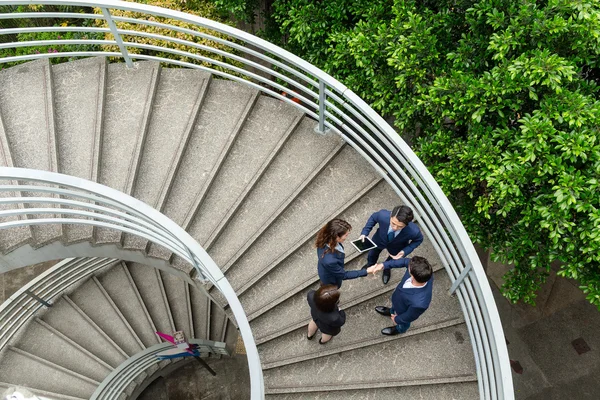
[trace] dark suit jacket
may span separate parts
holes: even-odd
[[[423,242],[423,236],[419,228],[414,222],[410,222],[407,226],[403,228],[399,234],[390,242],[387,237],[390,224],[391,211],[387,210],[381,210],[371,215],[361,232],[361,235],[368,236],[372,229],[378,224],[378,228],[372,238],[373,242],[380,248],[386,248],[390,254],[395,255],[404,250],[404,257],[408,256],[411,252]]]
[[[328,249],[328,247],[317,249],[318,263],[318,274],[322,284],[333,284],[340,288],[343,280],[348,279],[353,279],[367,275],[367,270],[344,271],[344,264],[345,254],[337,251],[329,252],[325,253],[325,249]]]
[[[403,286],[407,279],[411,277],[407,267],[406,273],[397,287],[394,292],[391,299],[393,308],[397,315],[394,320],[398,324],[403,324],[415,321],[429,306],[432,298],[433,282],[433,275],[424,288],[415,288],[405,289]],[[405,265],[409,265],[407,261]]]
[[[322,311],[317,308],[314,301],[314,297],[316,292],[315,290],[308,291],[307,299],[311,312],[311,316],[314,321],[321,332],[330,335],[336,335],[341,331],[341,327],[345,324],[346,316],[344,311],[336,308],[336,311],[328,313]]]

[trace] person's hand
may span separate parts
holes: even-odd
[[[404,251],[401,251],[395,255],[390,255],[391,258],[395,260],[397,260],[403,257],[404,257]]]
[[[390,317],[393,323],[396,324],[395,320],[395,316],[396,318],[397,314],[391,314]]]
[[[380,263],[381,264],[376,264],[368,268],[367,269],[367,273],[371,273],[375,275],[375,273],[382,270],[384,266]]]
[[[359,239],[363,242],[365,241],[366,236],[364,235],[360,235]]]

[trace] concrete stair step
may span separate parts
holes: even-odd
[[[52,66],[57,147],[58,151],[58,172],[94,181],[98,179],[101,141],[104,119],[104,107],[107,72],[108,67],[105,57],[94,57],[56,65]],[[67,243],[92,240],[93,226],[71,224],[64,226],[64,237]]]
[[[37,389],[33,389],[28,387],[18,386],[20,392],[26,395],[31,394],[40,397],[41,400],[87,400],[80,397],[67,396],[67,395],[55,393]],[[5,382],[0,382],[0,390],[4,391],[16,389],[15,385],[10,384]]]
[[[0,112],[2,116],[3,130],[4,135],[0,139],[3,143],[5,154],[5,160],[13,163],[9,166],[37,169],[57,172],[57,150],[51,68],[49,60],[45,59],[30,62],[11,68],[0,71]],[[35,247],[41,246],[62,237],[62,226],[58,224],[32,226],[32,230]],[[53,208],[52,204],[37,204],[36,207]],[[42,214],[33,218],[44,218],[50,215]],[[44,195],[36,194],[36,196],[45,197]],[[11,245],[5,245],[8,249]]]
[[[252,285],[282,261],[290,255],[291,246],[293,250],[311,238],[322,225],[335,216],[339,214],[340,210],[356,202],[381,179],[376,174],[356,152],[347,146],[294,202],[243,254],[236,255],[234,264],[222,268],[226,270],[226,276],[236,291],[245,286]],[[290,245],[282,245],[282,239],[275,238],[285,238],[285,243]],[[319,221],[307,225],[306,221]]]
[[[133,191],[134,197],[158,209],[162,208],[167,197],[175,175],[181,162],[182,156],[189,141],[207,91],[210,75],[203,71],[187,69],[167,69],[161,71],[155,98],[152,108],[149,126],[140,160],[139,170]],[[145,250],[149,242],[141,237],[125,234],[123,244],[124,248]]]
[[[122,349],[87,316],[78,310],[72,301],[67,297],[63,297],[53,304],[52,312],[47,312],[43,315],[42,320],[55,329],[94,355],[114,368],[118,367],[128,356]]]
[[[447,294],[450,282],[445,271],[441,270],[436,273],[434,279],[434,292],[432,302],[429,308],[411,327],[405,334],[388,337],[381,336],[380,330],[392,325],[390,319],[382,316],[374,311],[375,306],[391,306],[390,298],[396,286],[387,285],[388,292],[346,309],[347,322],[342,328],[342,332],[331,341],[326,347],[320,346],[315,347],[316,340],[310,341],[306,340],[306,324],[300,328],[262,344],[259,349],[264,370],[297,362],[352,350],[371,345],[375,345],[387,340],[394,340],[401,339],[427,331],[463,323],[462,312],[456,299]],[[305,299],[305,306],[299,309],[303,311],[297,320],[310,321],[310,310]],[[346,292],[342,285],[342,303],[346,296],[353,298],[354,292]],[[402,346],[402,341],[397,344]]]
[[[228,320],[226,314],[219,306],[213,303],[211,304],[210,333],[209,340],[221,342],[225,341],[225,337],[227,326]]]
[[[237,342],[240,335],[237,328],[230,318],[227,323],[226,330],[224,337],[224,341],[226,344],[226,348],[230,356],[234,354]]]
[[[182,227],[191,221],[200,202],[211,185],[222,163],[229,153],[236,137],[242,128],[258,97],[258,92],[233,82],[217,79],[212,79],[204,102],[201,109],[187,146],[182,156],[182,160],[177,173],[173,180],[171,190],[161,211]],[[151,245],[149,254],[163,259],[168,259],[172,253],[157,245]],[[189,182],[195,182],[192,187]]]
[[[304,118],[289,138],[263,175],[249,191],[242,193],[236,206],[231,208],[227,219],[220,222],[217,228],[207,243],[206,249],[218,265],[226,265],[230,258],[251,239],[269,226],[318,174],[341,149],[343,142],[336,136],[323,136],[315,134],[313,130],[315,122],[309,118]]]
[[[144,302],[124,262],[121,262],[109,270],[99,275],[98,278],[104,288],[145,346],[149,347],[161,342],[155,333],[156,329]]]
[[[174,275],[160,271],[164,285],[167,298],[175,326],[176,331],[183,331],[186,337],[189,338],[193,337],[193,330],[191,322],[191,309],[188,285],[185,281]]]
[[[310,317],[307,313],[305,317],[295,319],[285,324],[274,325],[273,321],[279,320],[291,312],[298,312],[293,310],[303,309],[307,306],[306,296],[309,291],[318,287],[318,280],[314,280],[312,284],[282,301],[278,303],[267,312],[251,320],[251,326],[257,343],[262,344],[308,324]],[[342,293],[348,293],[341,298],[340,307],[347,309],[378,296],[386,294],[395,288],[402,278],[404,271],[400,270],[391,272],[391,279],[387,285],[383,285],[381,279],[381,272],[376,276],[369,275],[367,277],[344,281],[342,288]],[[365,262],[365,255],[347,261],[346,270],[358,270]],[[434,263],[434,270],[442,268]]]
[[[321,391],[325,388],[332,391],[339,387],[347,390],[349,385],[375,385],[378,381],[383,387],[400,386],[401,381],[405,384],[425,384],[432,380],[453,376],[459,376],[471,381],[475,374],[475,366],[466,327],[462,324],[407,337],[400,342],[395,340],[346,352],[309,360],[264,371],[265,384],[269,391],[292,387],[303,387],[303,390]],[[379,379],[373,377],[374,373]]]
[[[474,379],[470,377],[448,377],[444,379],[433,379],[426,382],[387,382],[382,380],[371,385],[329,385],[321,389],[322,391],[309,391],[299,387],[266,391],[272,393],[278,392],[283,394],[267,394],[267,399],[276,400],[300,400],[309,398],[315,400],[382,400],[417,399],[438,400],[436,399],[476,400],[480,399],[477,383],[472,381],[465,382],[464,379]],[[381,378],[385,378],[385,374],[381,374]],[[442,383],[429,383],[431,382],[444,382]]]
[[[57,393],[80,398],[89,398],[99,384],[98,382],[59,366],[49,361],[31,354],[25,351],[13,347],[9,347],[4,356],[0,361],[1,381],[15,385],[23,386],[44,391]]]
[[[36,356],[52,362],[66,369],[77,373],[81,375],[100,382],[112,371],[112,367],[101,360],[88,351],[54,329],[43,321],[36,319],[29,324],[25,333],[18,341],[15,347],[26,351]]]
[[[197,289],[190,287],[190,293],[192,309],[193,329],[195,338],[204,339],[208,340],[210,335],[210,313],[211,301],[204,293]]]
[[[203,246],[226,214],[256,175],[261,173],[266,166],[265,160],[269,160],[283,145],[282,138],[286,139],[295,129],[302,115],[280,101],[264,96],[260,96],[253,109],[216,176],[213,183],[202,202],[195,217],[186,230]]]
[[[251,286],[247,284],[237,289],[238,295],[250,319],[256,318],[260,315],[291,296],[318,281],[316,250],[314,246],[317,231],[322,226],[314,226],[310,239],[258,281]],[[354,227],[345,246],[346,256],[346,262],[356,256],[356,251],[349,241],[358,237],[362,228],[371,214],[376,211],[399,203],[397,195],[383,180],[343,211],[337,216],[349,222]],[[366,255],[362,255],[362,259],[366,264]]]
[[[132,194],[134,184],[139,168],[141,154],[146,136],[159,76],[160,66],[158,62],[137,62],[133,68],[127,68],[125,64],[109,64],[106,88],[106,100],[104,112],[104,120],[100,161],[100,171],[98,182],[128,194]],[[105,243],[120,243],[121,232],[104,228],[96,228],[94,232],[95,242],[100,244]]]
[[[124,351],[130,356],[132,356],[145,348],[131,326],[117,307],[96,277],[92,277],[70,295],[71,300],[115,342]],[[145,318],[141,314],[138,318]]]
[[[127,263],[128,269],[137,287],[157,330],[164,333],[170,334],[175,331],[175,326],[166,296],[163,281],[158,270],[154,268],[135,263]]]

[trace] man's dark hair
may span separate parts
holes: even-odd
[[[315,304],[318,309],[323,312],[332,312],[336,310],[340,295],[340,293],[336,285],[322,285],[316,292],[314,298]]]
[[[429,281],[433,273],[433,269],[428,260],[423,257],[416,256],[411,258],[409,265],[410,272],[416,281],[420,283],[425,283]]]
[[[391,216],[396,218],[400,222],[405,224],[406,225],[413,220],[414,216],[412,209],[408,206],[402,205],[403,206],[398,206],[394,207],[392,211]]]

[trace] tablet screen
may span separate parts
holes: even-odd
[[[352,245],[360,252],[362,252],[370,250],[376,247],[375,243],[368,237],[365,237],[364,243],[360,238],[351,242]]]

